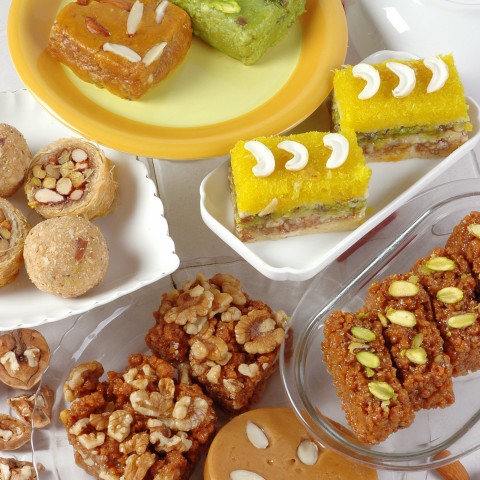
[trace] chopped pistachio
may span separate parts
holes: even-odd
[[[398,310],[390,309],[386,312],[386,316],[390,322],[401,326],[408,327],[412,327],[416,325],[416,319],[415,315],[411,312],[404,310]]]
[[[429,269],[435,271],[450,271],[455,269],[456,265],[454,261],[448,257],[444,257],[440,256],[441,257],[433,257],[428,260],[425,265]]]
[[[423,333],[417,333],[413,338],[411,344],[411,348],[416,348],[420,347],[423,341]]]
[[[458,302],[463,299],[463,291],[456,287],[445,287],[437,292],[436,297],[438,300],[446,304],[453,304]]]
[[[467,227],[470,233],[478,238],[480,238],[480,224],[472,224]]]
[[[388,325],[388,321],[386,317],[382,313],[378,313],[377,316],[379,319],[383,327],[387,327]]]
[[[357,339],[369,342],[373,341],[376,337],[375,333],[371,330],[363,327],[353,326],[350,331],[353,336]]]
[[[395,397],[395,393],[392,387],[388,383],[379,381],[373,381],[368,383],[369,390],[374,396],[380,400],[385,401],[389,400]]]
[[[426,364],[428,360],[427,354],[424,348],[420,347],[415,347],[417,348],[412,348],[405,351],[405,356],[413,363],[421,365]]]
[[[358,342],[351,342],[348,347],[348,349],[352,354],[358,349],[367,349],[368,347],[366,344]]]
[[[360,364],[361,364],[366,367],[374,369],[379,367],[381,363],[379,357],[375,354],[371,352],[367,351],[361,351],[356,354],[356,358]]]
[[[373,377],[375,375],[375,371],[372,369],[368,367],[365,370],[366,376],[369,378]]]
[[[477,314],[471,313],[465,313],[461,314],[457,314],[450,317],[447,321],[448,326],[452,328],[460,329],[461,328],[465,328],[471,325],[475,322],[477,318]]]
[[[395,298],[400,297],[409,297],[417,295],[419,291],[418,285],[409,281],[398,280],[391,283],[388,289],[389,294]]]

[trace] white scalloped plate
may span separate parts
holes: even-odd
[[[279,240],[242,243],[233,232],[233,209],[228,181],[229,161],[219,166],[204,178],[200,187],[200,208],[202,217],[206,225],[226,243],[260,272],[271,279],[301,281],[309,279],[318,273],[332,261],[351,247],[401,205],[423,189],[430,182],[459,160],[469,155],[474,155],[471,151],[480,140],[480,114],[478,105],[472,98],[467,98],[470,118],[473,125],[469,140],[447,157],[439,159],[410,159],[397,162],[374,162],[369,164],[372,170],[372,175],[369,186],[369,194],[366,221],[354,231],[321,233],[291,237]],[[391,58],[414,58],[409,52],[380,51],[364,60],[368,62],[378,62]]]
[[[109,247],[110,261],[107,273],[102,283],[79,298],[65,299],[41,292],[32,284],[23,268],[15,281],[0,289],[0,302],[1,308],[0,331],[21,327],[30,327],[63,319],[92,309],[156,281],[176,270],[179,264],[172,239],[168,236],[168,227],[162,203],[156,192],[155,184],[148,178],[146,167],[134,157],[109,149],[104,149],[106,154],[116,165],[119,193],[117,204],[113,212],[95,222],[105,235]],[[0,123],[7,123],[17,128],[25,137],[33,154],[57,138],[77,136],[49,115],[26,90],[12,93],[0,93]],[[32,225],[38,223],[40,217],[28,207],[25,193],[22,188],[9,200],[23,211]]]

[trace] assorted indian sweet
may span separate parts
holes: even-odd
[[[332,376],[350,427],[361,441],[373,444],[381,442],[398,429],[408,426],[412,419],[412,412],[427,408],[444,408],[454,402],[452,377],[468,374],[480,368],[478,280],[474,264],[477,259],[474,253],[480,244],[480,213],[472,212],[455,227],[445,246],[433,249],[428,255],[415,261],[408,273],[394,274],[371,284],[363,306],[357,313],[335,311],[326,319],[324,331],[325,337],[322,347],[324,360]],[[402,410],[397,409],[399,401],[404,405]],[[391,376],[385,380],[385,371]],[[403,390],[400,394],[398,380]]]
[[[37,480],[36,470],[32,462],[24,461],[20,461],[13,458],[0,458],[0,471],[5,479],[16,479],[16,478],[24,480]]]
[[[371,171],[365,164],[365,159],[353,133],[347,131],[342,133],[311,132],[287,136],[261,137],[246,142],[238,141],[231,151],[230,185],[234,212],[235,233],[243,242],[282,238],[287,236],[324,231],[338,231],[356,228],[364,219]]]
[[[101,282],[107,270],[109,261],[108,247],[104,236],[98,227],[82,217],[74,216],[64,216],[47,219],[41,222],[32,228],[26,238],[24,248],[24,258],[26,270],[30,279],[39,290],[65,298],[77,297],[86,293]]]
[[[16,279],[23,263],[23,253],[24,243],[30,227],[24,214],[11,203],[7,200],[0,197],[0,288]]]
[[[333,81],[333,97],[332,114],[336,129],[343,130],[349,128],[356,132],[358,143],[363,149],[367,160],[382,161],[398,160],[412,157],[423,158],[435,158],[447,156],[468,139],[468,133],[472,128],[469,118],[464,89],[452,55],[440,55],[423,59],[409,60],[391,60],[376,64],[360,64],[335,70]]]
[[[246,409],[257,400],[263,386],[278,366],[278,354],[285,335],[287,316],[284,311],[274,311],[261,300],[252,300],[243,290],[240,281],[230,275],[217,274],[209,280],[199,273],[196,278],[185,283],[182,287],[163,294],[161,303],[155,315],[156,323],[149,331],[146,337],[146,343],[156,355],[176,365],[187,365],[194,381],[198,383],[213,400],[228,411],[238,413]]]
[[[109,213],[114,206],[117,190],[113,164],[105,155],[102,149],[93,143],[80,138],[63,138],[53,142],[36,153],[30,165],[24,187],[29,206],[36,210],[43,218],[51,218],[66,215],[78,215],[92,221]]]
[[[80,364],[72,369],[64,387],[65,400],[71,403],[70,408],[62,411],[60,417],[66,429],[69,441],[74,449],[76,463],[88,473],[96,478],[107,479],[173,479],[186,480],[215,433],[216,415],[212,407],[212,401],[204,394],[198,385],[191,384],[185,376],[177,377],[176,368],[156,356],[133,354],[128,357],[128,365],[123,372],[108,371],[105,380],[100,379],[105,372],[98,360]]]
[[[19,188],[23,182],[28,166],[31,160],[32,156],[24,136],[14,127],[3,122],[0,126],[0,197],[6,198],[12,196]]]
[[[256,63],[265,53],[268,49],[280,41],[295,22],[298,16],[304,12],[305,0],[187,0],[171,0],[177,5],[187,11],[192,20],[194,34],[218,50],[248,65]]]
[[[234,418],[219,430],[209,449],[204,469],[204,480],[218,480],[222,479],[241,480],[251,479],[260,480],[291,478],[301,480],[322,479],[341,480],[374,480],[378,478],[375,470],[355,463],[331,450],[324,448],[313,440],[290,408],[262,408],[248,411]]]
[[[154,0],[79,0],[69,3],[60,11],[51,29],[47,51],[55,59],[66,65],[81,79],[106,89],[117,96],[130,100],[137,99],[165,78],[184,58],[190,46],[192,34],[190,17],[185,11],[167,0],[158,1]]]

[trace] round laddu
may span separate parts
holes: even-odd
[[[6,198],[12,196],[21,185],[32,157],[31,153],[24,137],[16,128],[10,125],[2,123],[0,126],[0,197]]]
[[[100,229],[87,220],[81,217],[56,217],[44,221],[34,226],[25,240],[24,257],[27,273],[31,280],[40,290],[66,298],[78,297],[86,292],[101,282],[107,270],[109,258],[107,243]]]

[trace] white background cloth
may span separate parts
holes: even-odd
[[[155,179],[165,208],[165,216],[169,224],[170,234],[176,244],[176,251],[181,260],[181,266],[178,273],[146,288],[155,289],[160,293],[171,288],[176,275],[182,271],[207,265],[218,264],[218,271],[221,271],[221,264],[230,266],[237,264],[244,275],[260,275],[239,259],[238,255],[219,239],[206,227],[201,219],[199,209],[199,185],[204,176],[226,159],[220,158],[184,162],[146,159],[142,159],[148,166],[151,177]],[[0,11],[0,91],[15,91],[25,88],[17,75],[10,58],[7,42],[7,17],[11,0],[1,0]],[[66,320],[37,328],[46,336],[52,349],[57,345],[63,334],[71,325],[74,319]],[[295,301],[308,286],[308,282],[283,282],[277,291],[290,291],[290,300],[293,309]],[[471,175],[471,169],[464,170],[456,165],[436,180],[435,185],[451,180],[465,178]],[[463,460],[469,471],[472,479],[480,479],[480,453],[471,455]],[[428,478],[430,480],[440,478],[432,472],[419,474],[408,474],[408,480]],[[0,407],[6,406],[5,399],[9,392],[0,384]],[[28,450],[14,452],[18,458],[28,459]],[[353,62],[358,60],[351,46],[348,61]],[[273,305],[274,308],[288,308],[284,305]],[[3,295],[0,289],[0,313]],[[480,145],[475,150],[480,159]]]

